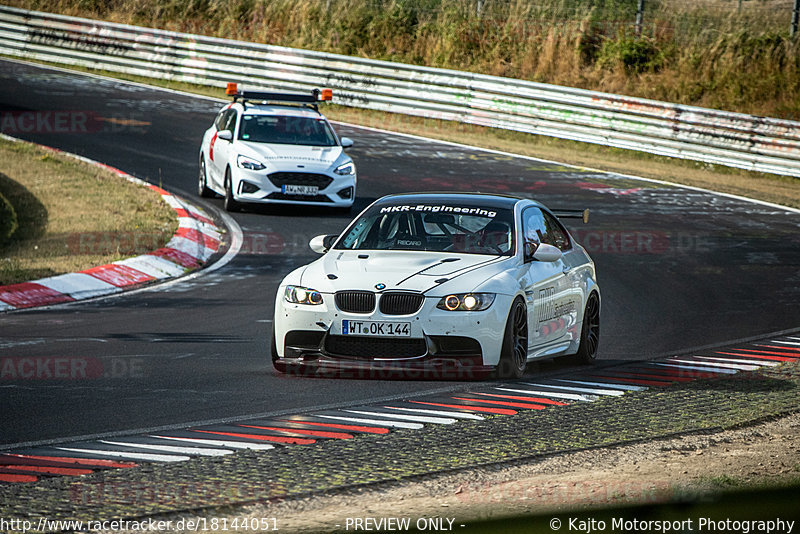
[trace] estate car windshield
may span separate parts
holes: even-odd
[[[468,206],[442,203],[424,204],[385,205],[374,207],[354,222],[335,248],[346,250],[411,250],[512,256],[514,252],[514,226],[512,210],[483,207],[478,205]]]
[[[315,146],[336,146],[336,139],[329,125],[324,119],[307,117],[244,114],[241,120],[239,132],[239,140],[264,143],[306,145]]]

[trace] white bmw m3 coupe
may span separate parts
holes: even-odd
[[[272,346],[273,365],[281,372],[291,370],[368,369],[429,371],[440,377],[484,377],[491,373],[504,378],[521,377],[530,361],[569,354],[586,363],[596,357],[599,343],[600,295],[593,261],[553,213],[537,201],[500,195],[469,193],[417,193],[390,195],[377,200],[356,217],[340,235],[320,235],[311,240],[310,246],[323,257],[290,273],[280,284],[276,297]]]

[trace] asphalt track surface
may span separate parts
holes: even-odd
[[[267,351],[276,285],[287,272],[317,257],[306,245],[311,236],[341,231],[351,216],[322,210],[258,208],[255,212],[233,214],[243,231],[245,246],[235,259],[219,270],[182,282],[114,298],[40,310],[0,314],[0,358],[92,358],[102,361],[108,375],[88,380],[0,379],[0,445],[107,433],[335,405],[366,403],[379,398],[410,396],[459,384],[423,381],[283,377],[272,370]],[[534,198],[553,208],[591,208],[590,225],[568,224],[596,261],[603,298],[600,360],[640,360],[798,327],[800,313],[800,213],[698,191],[361,128],[341,125],[337,131],[356,140],[350,152],[359,168],[358,210],[384,194],[409,191],[444,190],[499,192]],[[6,117],[33,111],[43,118],[31,132],[12,131],[17,124],[4,122],[3,132],[101,161],[194,200],[199,140],[220,107],[218,102],[126,83],[0,60],[0,108]],[[49,131],[55,111],[79,117],[75,131]],[[569,365],[556,361],[531,372],[544,374],[569,372]],[[208,203],[221,210],[221,198]]]

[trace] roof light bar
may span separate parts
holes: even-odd
[[[332,89],[314,89],[308,94],[289,93],[267,92],[243,90],[239,91],[236,83],[228,82],[226,89],[226,95],[233,97],[234,101],[240,98],[243,100],[254,100],[269,101],[316,104],[321,101],[331,101],[333,94]]]

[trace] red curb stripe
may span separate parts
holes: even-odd
[[[515,410],[499,408],[480,407],[463,405],[458,405],[439,403],[416,401],[407,401],[411,403],[444,407],[461,409],[467,411],[472,411],[489,413],[507,415],[516,415],[517,413]]]
[[[341,439],[351,439],[355,436],[351,434],[336,432],[317,431],[311,430],[294,429],[282,427],[272,427],[240,424],[239,427],[269,430],[305,435],[328,438]]]
[[[12,458],[17,458],[21,461],[28,460],[35,460],[46,461],[68,465],[73,464],[99,467],[118,468],[128,468],[137,467],[138,464],[130,462],[119,462],[111,460],[78,458],[70,457],[41,456],[35,455],[28,455],[10,454],[0,458],[0,465],[5,460]]]
[[[716,351],[717,354],[727,355],[740,357],[773,361],[779,361],[783,362],[790,361],[796,361],[797,358],[786,356],[772,356],[760,354],[742,354],[732,353],[726,352]],[[738,350],[743,350],[741,349],[735,349]]]
[[[0,300],[17,308],[24,308],[54,304],[66,302],[71,302],[75,300],[71,297],[34,282],[26,282],[7,286],[0,288]]]
[[[33,482],[38,481],[38,477],[30,475],[6,474],[0,473],[0,482],[22,483]]]
[[[162,248],[148,254],[154,256],[161,257],[184,267],[185,268],[195,268],[200,266],[200,261],[196,258],[182,251],[171,248]]]
[[[109,264],[88,269],[80,272],[118,287],[125,287],[145,283],[156,279],[155,278],[142,272],[125,265],[113,264]]]
[[[43,466],[21,465],[13,465],[15,466],[0,467],[0,472],[15,474],[31,472],[45,474],[68,476],[73,476],[90,474],[94,471],[90,469],[70,468]]]
[[[462,398],[458,397],[452,397],[453,399],[471,402],[483,403],[495,405],[506,406],[516,408],[533,409],[540,410],[546,407],[538,404],[520,403],[504,401],[487,400],[479,399]]]
[[[271,436],[255,434],[235,433],[227,432],[200,430],[191,430],[194,432],[207,433],[209,434],[220,435],[243,438],[262,441],[267,441],[290,444],[312,444],[317,442],[313,439],[297,438],[292,438],[275,436]]]
[[[162,195],[171,196],[173,195],[162,188],[153,184],[146,183],[145,186],[146,187]]]
[[[789,357],[793,359],[798,359],[800,356],[789,352],[783,352],[765,351],[746,349],[740,348],[742,349],[733,349],[747,352],[751,352],[759,354],[774,355]]]
[[[475,394],[493,397],[504,398],[515,400],[530,401],[542,404],[564,406],[569,404],[565,402],[557,401],[545,398],[537,397],[530,397],[507,395],[484,393],[475,393]]]
[[[764,345],[763,345],[756,345],[760,347],[761,347],[785,350],[798,353],[798,357],[800,357],[800,348],[795,348],[787,346]]]
[[[672,382],[638,379],[633,379],[619,378],[596,375],[590,375],[595,378],[606,380],[616,381],[625,383],[629,383],[637,385],[662,386],[668,386],[672,384]]]
[[[294,420],[282,420],[282,422],[316,426],[340,429],[341,430],[348,430],[366,433],[381,434],[388,434],[390,429],[383,427],[373,427],[350,425],[331,423],[325,423]]]
[[[202,245],[207,248],[211,249],[215,251],[219,248],[219,241],[195,229],[186,227],[179,227],[173,237],[182,237],[191,241]]]
[[[189,218],[214,226],[214,222],[210,219],[196,212],[191,212],[183,208],[175,208],[175,213],[176,211],[178,217],[182,217]]]

